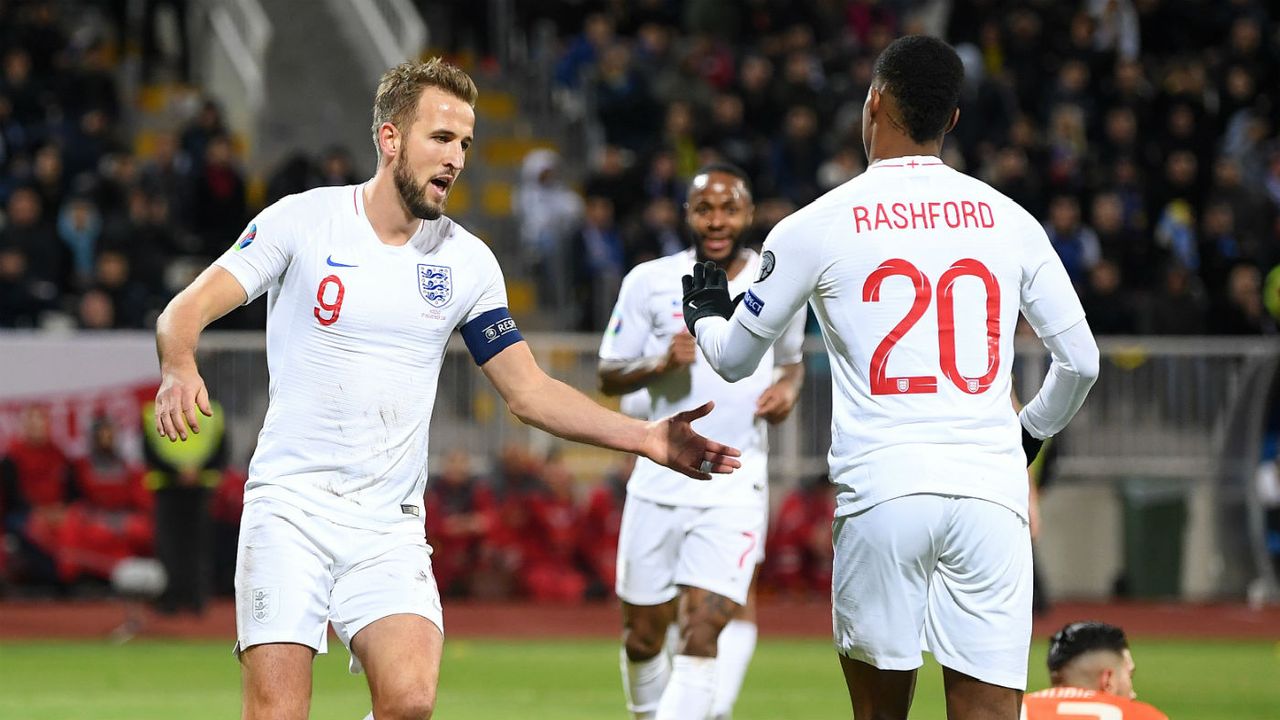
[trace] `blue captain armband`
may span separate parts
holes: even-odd
[[[477,365],[481,366],[505,348],[524,339],[506,307],[486,311],[461,327],[460,332],[467,347]]]

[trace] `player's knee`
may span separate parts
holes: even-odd
[[[433,716],[435,701],[434,693],[425,689],[397,693],[394,697],[386,698],[381,702],[375,704],[374,715],[377,720],[428,720]]]
[[[718,637],[726,623],[721,619],[716,617],[702,616],[696,614],[689,618],[681,631],[682,643],[681,654],[699,657],[715,657],[717,653]]]
[[[656,656],[662,651],[665,638],[665,631],[659,632],[654,628],[642,624],[624,629],[623,645],[628,658],[633,661],[642,661],[650,659]]]

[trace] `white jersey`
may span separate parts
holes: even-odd
[[[268,410],[249,469],[245,498],[273,497],[340,523],[369,529],[408,521],[420,531],[423,495],[427,477],[428,432],[443,355],[454,330],[490,311],[505,308],[507,301],[501,268],[486,244],[446,217],[426,222],[404,247],[381,243],[364,214],[362,185],[317,189],[284,198],[259,213],[238,242],[215,262],[239,280],[251,302],[265,291],[268,295],[267,356],[270,377]]]
[[[882,161],[784,220],[772,231],[764,247],[774,255],[774,271],[752,287],[734,317],[759,337],[775,338],[807,300],[813,305],[831,359],[834,387],[830,475],[839,486],[837,515],[851,514],[888,499],[921,492],[974,497],[1001,503],[1026,517],[1028,493],[1019,423],[1010,402],[1013,343],[1019,308],[1042,338],[1060,333],[1085,319],[1081,304],[1041,225],[1021,207],[984,183],[945,166],[938,158],[917,156]]]
[[[647,386],[649,406],[643,416],[655,419],[695,408],[712,399],[716,405],[712,413],[696,422],[699,433],[743,450],[742,468],[731,475],[715,475],[711,481],[696,481],[644,458],[639,458],[627,486],[627,493],[661,504],[699,507],[764,505],[767,501],[767,422],[754,416],[757,398],[774,382],[774,367],[800,362],[805,318],[803,308],[793,313],[781,337],[751,376],[735,384],[722,380],[697,349],[697,360],[683,371],[668,374]],[[674,335],[687,331],[682,312],[682,276],[691,273],[697,257],[692,249],[637,265],[625,278],[598,355],[603,360],[632,360],[665,354]],[[743,292],[760,273],[761,256],[748,248],[746,264],[728,284],[731,296]]]

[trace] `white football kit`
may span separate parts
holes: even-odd
[[[711,364],[728,378],[740,377],[806,301],[813,306],[830,356],[835,390],[829,474],[838,487],[835,533],[834,620],[837,648],[845,655],[892,671],[919,667],[922,644],[944,665],[995,684],[1023,688],[1031,625],[1030,540],[1026,524],[1028,485],[1019,422],[1010,401],[1014,332],[1020,310],[1053,353],[1054,363],[1044,387],[1023,412],[1022,424],[1040,438],[1059,431],[1076,411],[1096,374],[1097,354],[1079,300],[1041,225],[1025,210],[984,183],[948,168],[938,158],[918,156],[884,160],[780,222],[763,247],[773,257],[774,271],[752,286],[732,318],[699,320],[696,340]]]
[[[367,624],[393,613],[417,613],[444,627],[423,529],[422,503],[427,476],[428,431],[442,359],[453,330],[460,329],[479,365],[521,337],[509,317],[502,273],[488,246],[446,217],[426,222],[403,247],[381,243],[364,214],[362,185],[318,189],[285,198],[260,212],[241,237],[215,264],[231,273],[244,288],[248,302],[268,293],[267,356],[270,377],[268,410],[249,469],[236,578],[239,649],[270,642],[295,642],[325,651],[326,625],[331,619],[344,644]]]
[[[687,369],[671,373],[648,385],[644,417],[657,418],[692,409],[712,399],[717,407],[698,422],[699,431],[742,450],[742,467],[731,475],[719,475],[706,482],[694,480],[640,457],[628,482],[619,540],[616,591],[621,600],[637,605],[656,605],[674,598],[680,585],[700,587],[743,604],[757,560],[762,559],[767,520],[767,422],[754,416],[757,398],[774,382],[775,367],[801,362],[805,314],[802,307],[792,318],[755,373],[735,385],[720,378],[701,355]],[[602,361],[631,361],[665,354],[674,336],[687,330],[683,319],[681,276],[690,272],[696,260],[692,249],[637,265],[625,278],[598,355]],[[745,291],[761,271],[761,255],[745,249],[746,264],[729,283],[731,294]]]

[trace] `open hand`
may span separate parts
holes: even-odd
[[[737,459],[741,454],[739,450],[699,435],[691,426],[692,421],[708,415],[714,407],[714,402],[708,402],[699,407],[648,423],[648,435],[645,442],[644,455],[655,462],[695,479],[710,480],[712,473],[727,474],[742,465]]]

